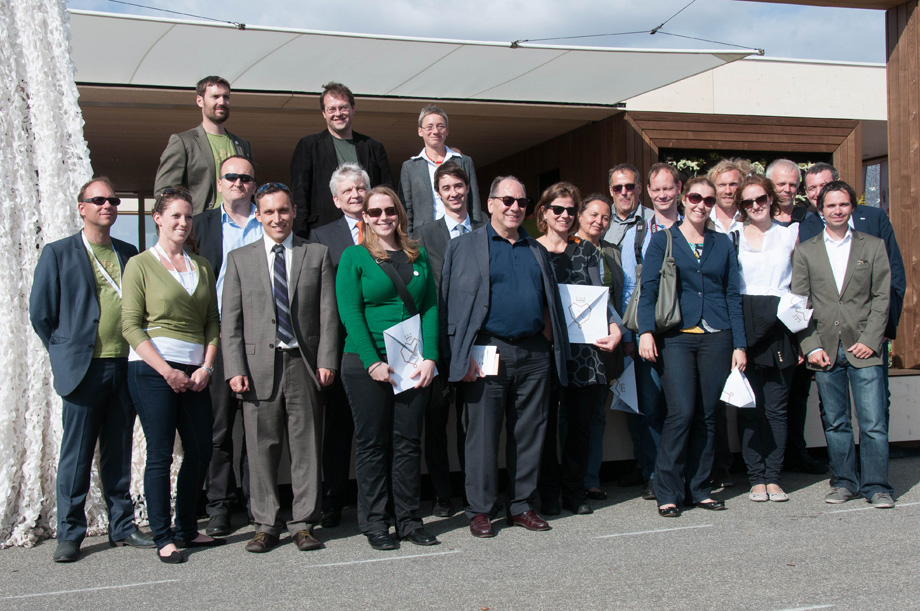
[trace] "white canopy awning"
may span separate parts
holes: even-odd
[[[345,83],[358,95],[435,99],[611,105],[757,52],[753,49],[736,51],[689,51],[520,45],[513,49],[510,43],[428,39],[299,30],[251,26],[239,29],[232,25],[71,10],[70,25],[77,83],[88,84],[188,87],[207,74],[217,74],[227,79],[235,90],[317,93],[330,79]]]

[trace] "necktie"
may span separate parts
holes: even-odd
[[[276,326],[278,339],[287,344],[294,339],[289,302],[284,248],[281,244],[277,244],[271,249],[275,254],[273,269],[274,288],[273,293],[276,316]]]
[[[469,230],[466,226],[462,224],[458,224],[456,227],[458,235],[462,235],[467,234]]]
[[[359,244],[363,243],[364,227],[364,221],[359,221],[356,223],[357,229],[357,234],[358,238],[356,243]]]

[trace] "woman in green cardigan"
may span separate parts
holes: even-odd
[[[406,236],[407,216],[404,208],[395,192],[385,186],[368,191],[363,208],[364,230],[362,243],[345,249],[336,276],[336,293],[339,311],[346,333],[341,375],[352,411],[355,427],[359,526],[373,548],[380,550],[396,549],[398,545],[389,532],[389,526],[395,522],[397,536],[418,545],[434,545],[439,541],[424,529],[418,511],[420,494],[422,425],[438,354],[437,295],[426,252]],[[395,394],[394,369],[387,363],[383,331],[412,317],[416,310],[421,318],[422,360],[410,378],[417,380],[414,388]],[[404,284],[415,311],[408,308],[393,282]]]

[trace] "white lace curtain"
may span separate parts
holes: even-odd
[[[61,431],[61,400],[53,391],[47,354],[28,322],[28,300],[33,273],[42,245],[75,232],[80,226],[74,198],[80,185],[91,176],[89,152],[83,137],[83,123],[69,50],[69,32],[64,4],[62,0],[0,0],[0,205],[0,372],[0,395],[5,403],[0,408],[0,546],[35,544],[37,540],[55,534],[55,478]],[[106,516],[96,474],[87,505],[90,532],[105,532]]]

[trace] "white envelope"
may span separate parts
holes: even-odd
[[[388,364],[393,368],[394,372],[390,375],[396,383],[394,395],[415,388],[419,378],[410,378],[423,359],[423,348],[420,315],[416,315],[404,321],[385,330],[383,334]]]
[[[791,293],[785,293],[780,299],[777,311],[777,317],[791,332],[799,332],[807,327],[813,313],[813,309],[806,309],[807,298],[803,296],[795,295]]]
[[[600,339],[609,336],[609,331],[607,314],[609,289],[605,287],[559,284],[558,286],[564,313],[569,342],[577,344],[591,344]]]
[[[471,347],[470,357],[476,361],[480,368],[484,376],[497,375],[499,363],[499,357],[496,346],[489,346],[475,345]]]
[[[609,409],[623,411],[629,413],[640,414],[638,406],[634,361],[628,357],[624,360],[624,370],[619,378],[610,384],[611,396]]]
[[[726,382],[720,399],[724,402],[739,408],[756,408],[754,392],[749,382],[744,374],[739,369],[735,368],[731,372]]]

